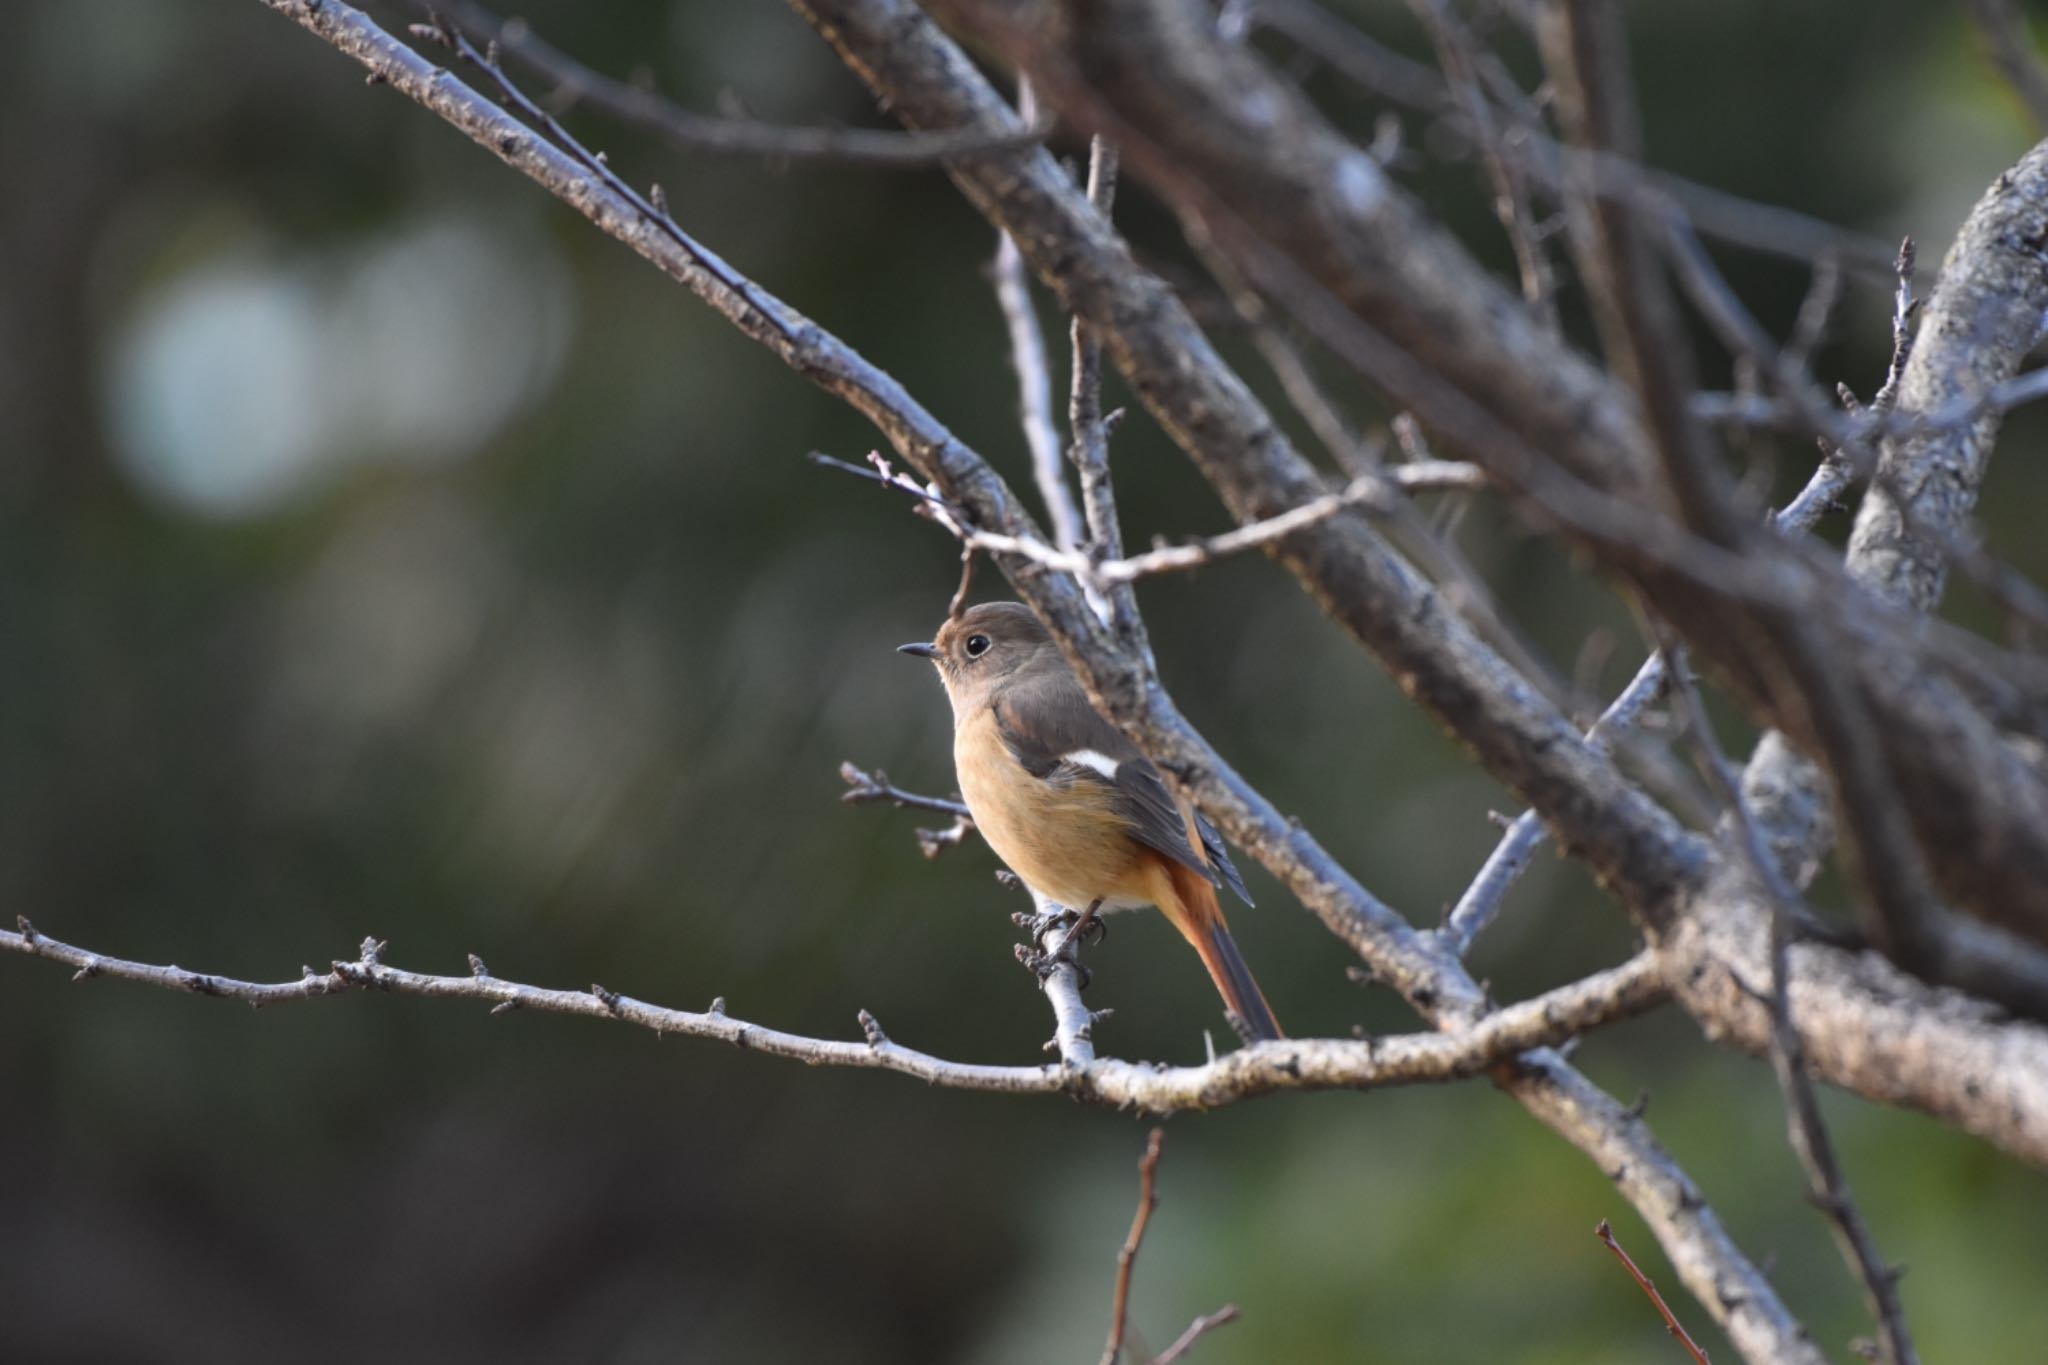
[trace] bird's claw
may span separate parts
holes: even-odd
[[[1042,987],[1060,966],[1071,967],[1079,976],[1079,989],[1086,990],[1092,981],[1092,971],[1079,961],[1072,944],[1067,944],[1058,953],[1049,953],[1034,944],[1020,944],[1013,946],[1017,960],[1034,974]],[[1046,932],[1060,927],[1063,922],[1059,917],[1049,917],[1046,921]]]
[[[1051,909],[1012,913],[1013,923],[1026,932],[1035,945],[1054,929],[1064,929],[1073,925],[1078,919],[1077,911],[1057,906]]]

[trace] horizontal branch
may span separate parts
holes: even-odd
[[[893,785],[882,770],[865,771],[849,761],[841,764],[839,773],[850,789],[841,796],[842,802],[852,804],[886,801],[900,808],[929,810],[970,819],[971,813],[964,802],[910,792]]]
[[[73,967],[75,981],[104,976],[178,992],[238,1000],[257,1008],[367,991],[489,1004],[494,1014],[519,1009],[619,1022],[665,1035],[699,1038],[812,1065],[891,1071],[946,1088],[1016,1094],[1062,1094],[1106,1105],[1159,1113],[1214,1108],[1281,1091],[1377,1088],[1469,1078],[1532,1048],[1554,1045],[1656,1006],[1668,992],[1650,953],[1489,1015],[1474,1027],[1457,1033],[1415,1033],[1376,1039],[1300,1039],[1257,1044],[1200,1066],[1168,1067],[1105,1058],[1079,1065],[984,1065],[947,1060],[894,1043],[868,1011],[859,1011],[865,1041],[819,1039],[777,1030],[730,1015],[721,997],[700,1013],[651,1004],[596,985],[581,990],[544,988],[496,977],[472,954],[469,976],[436,975],[391,967],[382,960],[385,943],[366,938],[355,960],[332,962],[324,973],[306,967],[295,981],[258,982],[104,955],[53,939],[22,918],[18,931],[0,930],[0,950]]]
[[[1433,490],[1469,490],[1486,486],[1486,477],[1476,465],[1451,460],[1391,466],[1353,478],[1344,488],[1312,499],[1293,509],[1213,536],[1177,545],[1161,545],[1148,552],[1117,559],[1093,560],[1085,552],[1064,550],[1035,539],[966,530],[967,544],[995,553],[1014,554],[1047,568],[1071,574],[1084,585],[1125,583],[1160,574],[1190,570],[1277,542],[1352,507],[1391,511],[1400,493]]]

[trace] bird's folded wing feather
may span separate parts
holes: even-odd
[[[1253,903],[1216,830],[1197,813],[1176,801],[1153,764],[1118,730],[1094,711],[1077,692],[1071,680],[1061,676],[1042,683],[1024,679],[1004,689],[993,705],[998,731],[1012,756],[1035,778],[1063,786],[1086,782],[1108,787],[1117,813],[1125,820],[1132,838],[1201,873],[1214,884],[1228,887],[1248,904]]]

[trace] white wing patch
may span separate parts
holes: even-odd
[[[1079,749],[1061,755],[1061,761],[1093,770],[1106,779],[1114,781],[1120,765],[1118,761],[1099,751],[1091,749]]]

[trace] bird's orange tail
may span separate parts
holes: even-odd
[[[1230,935],[1214,888],[1198,871],[1170,861],[1165,866],[1171,882],[1172,903],[1160,900],[1161,910],[1197,951],[1227,1006],[1243,1021],[1257,1041],[1284,1038],[1267,1002]]]

